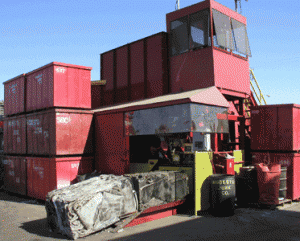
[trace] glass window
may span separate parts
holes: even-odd
[[[171,22],[171,49],[172,55],[176,55],[188,51],[189,46],[188,45],[188,18],[186,17],[179,19]]]
[[[246,26],[244,24],[232,19],[232,25],[234,40],[235,48],[234,50],[239,53],[247,56],[251,56],[251,53],[248,39],[247,34]]]
[[[190,21],[190,47],[191,49],[199,47],[204,47],[209,45],[209,11],[205,10],[192,15],[191,14]]]
[[[214,30],[216,34],[216,41],[213,41],[216,43],[215,46],[224,48],[229,50],[233,50],[232,29],[231,30],[230,18],[227,16],[214,9],[213,10],[213,16],[214,26]]]

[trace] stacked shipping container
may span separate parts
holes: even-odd
[[[5,89],[5,98],[4,141],[4,155],[3,162],[6,176],[4,185],[7,190],[40,199],[44,199],[49,191],[69,185],[75,181],[77,175],[93,171],[93,137],[92,127],[93,111],[91,111],[91,68],[87,67],[53,62],[29,73],[21,75],[4,83]]]
[[[128,44],[101,54],[101,79],[106,81],[105,85],[98,85],[92,86],[92,107],[95,109],[104,106],[127,102],[164,95],[169,93],[168,60],[167,33],[161,32],[148,37]]]
[[[282,105],[269,105],[252,107],[251,114],[251,147],[253,156],[252,159],[253,163],[279,163],[283,167],[287,168],[286,179],[287,184],[286,197],[289,199],[295,200],[300,198],[300,188],[299,184],[300,170],[300,154],[298,154],[300,147],[300,105],[290,104],[284,104]]]

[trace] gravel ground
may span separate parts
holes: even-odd
[[[268,240],[272,241],[281,240],[289,241],[300,240],[300,203],[294,202],[274,209],[276,210],[243,208],[236,209],[234,216],[220,218],[207,215],[201,216],[177,215],[143,224],[134,227],[126,228],[121,233],[110,233],[103,231],[78,240],[96,241],[103,240],[145,240],[149,241],[153,240],[157,241],[164,240],[217,240],[241,240],[245,241],[262,240]],[[47,227],[46,213],[44,203],[0,190],[0,240],[22,240],[27,241],[50,240],[67,240],[64,236],[51,233]]]

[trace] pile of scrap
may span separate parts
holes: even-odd
[[[46,206],[48,226],[53,232],[60,233],[72,239],[76,239],[110,227],[115,226],[113,231],[117,231],[121,229],[148,208],[161,205],[179,200],[183,200],[188,193],[188,177],[185,173],[161,171],[155,172],[131,174],[127,174],[123,176],[107,175],[105,174],[85,180],[65,188],[54,190],[48,193],[46,201]]]
[[[54,190],[48,193],[46,201],[46,208],[48,225],[53,232],[61,233],[69,238],[74,239],[80,238],[103,229],[119,221],[122,217],[132,213],[137,212],[137,197],[128,178],[122,176],[106,175],[101,175],[62,189]]]
[[[155,206],[157,206],[184,199],[189,192],[188,183],[188,176],[186,173],[182,173],[174,171],[157,171],[153,172],[143,173],[127,174],[124,175],[130,179],[138,196],[139,206],[139,211],[143,211],[148,208]]]

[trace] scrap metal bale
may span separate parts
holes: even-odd
[[[78,183],[62,189],[54,190],[48,193],[46,200],[47,221],[49,226],[52,231],[62,234],[72,239],[83,237],[108,227],[117,222],[124,216],[137,212],[137,199],[136,194],[129,179],[123,176],[106,175],[102,175]]]
[[[181,173],[173,171],[154,171],[154,172],[127,174],[125,176],[130,178],[132,182],[136,192],[138,196],[139,204],[139,211],[142,211],[150,207],[157,206],[175,201],[184,199],[188,192],[188,175],[184,173]]]

